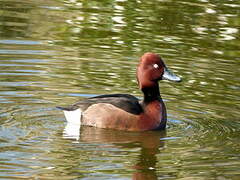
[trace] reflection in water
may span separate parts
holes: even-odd
[[[64,129],[63,133],[63,137],[67,139],[76,139],[78,142],[80,135],[80,126],[81,126],[80,124],[68,123],[67,123]]]
[[[129,150],[138,148],[139,155],[137,155],[137,159],[133,162],[127,168],[134,169],[132,179],[143,180],[149,179],[153,179],[153,180],[158,178],[156,170],[157,159],[157,155],[161,152],[158,150],[164,147],[164,141],[159,140],[166,137],[166,131],[133,132],[118,131],[114,130],[109,130],[98,128],[85,126],[81,126],[81,133],[78,139],[79,132],[73,135],[73,132],[66,137],[66,128],[70,128],[68,123],[65,128],[63,137],[69,139],[73,139],[75,144],[77,139],[79,143],[94,143],[101,148],[101,146],[107,143],[107,146],[113,146],[110,148],[118,148],[116,149],[128,148]],[[73,130],[79,129],[78,127]]]
[[[236,0],[216,2],[206,0],[192,1],[156,1],[152,0],[144,1],[109,0],[95,1],[74,0],[68,1],[56,0],[0,0],[0,143],[0,178],[7,179],[21,178],[32,179],[138,179],[143,178],[150,179],[239,179],[240,153],[239,140],[240,118],[239,105],[239,60],[240,54],[239,27],[240,23],[239,12],[240,2]],[[139,56],[148,50],[160,54],[173,70],[184,78],[180,85],[160,82],[161,92],[168,111],[168,126],[166,139],[160,132],[133,133],[117,132],[95,129],[83,129],[80,136],[70,128],[66,128],[62,139],[62,130],[64,125],[63,114],[55,110],[55,106],[70,104],[76,100],[94,95],[116,93],[126,93],[141,96],[135,77],[136,66]]]
[[[164,131],[161,132],[155,132],[159,134],[146,134],[146,136],[148,137],[144,138],[144,142],[140,143],[142,144],[139,157],[138,162],[134,167],[137,171],[133,176],[133,179],[139,180],[152,179],[150,180],[158,179],[157,170],[156,164],[158,163],[157,155],[159,155],[160,151],[159,149],[164,147],[164,142],[159,139],[166,137],[166,132]]]

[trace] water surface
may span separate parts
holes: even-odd
[[[144,179],[240,179],[240,120],[239,86],[240,50],[240,3],[236,0],[210,1],[206,0],[162,1],[143,1],[107,0],[101,1],[27,0],[0,0],[0,179]],[[81,127],[80,137],[70,137],[65,135],[64,130],[66,125],[63,114],[57,110],[55,106],[67,105],[81,99],[101,94],[118,93],[129,93],[141,98],[135,77],[135,72],[139,57],[148,50],[160,54],[171,69],[183,78],[183,82],[176,84],[163,81],[160,83],[161,93],[168,110],[168,129],[162,132],[127,132]]]

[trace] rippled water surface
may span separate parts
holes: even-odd
[[[240,2],[236,0],[222,0],[216,1],[204,0],[162,1],[150,0],[146,1],[106,0],[102,1],[68,0],[0,0],[0,179],[145,179],[216,179],[220,180],[240,178],[240,70]],[[82,127],[80,137],[64,136],[65,122],[63,114],[54,107],[72,103],[77,100],[96,95],[112,93],[128,93],[141,97],[135,77],[135,72],[139,57],[148,50],[160,54],[171,69],[183,78],[183,82],[178,84],[161,81],[161,93],[168,110],[168,129],[163,132],[145,132],[141,133],[107,130],[88,127]]]

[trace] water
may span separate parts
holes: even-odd
[[[0,179],[191,179],[216,179],[220,180],[240,178],[240,120],[239,102],[240,34],[240,2],[235,0],[210,1],[206,0],[160,1],[127,1],[123,0],[87,1],[73,0],[69,1],[59,0],[30,1],[0,0]],[[179,84],[160,82],[162,96],[166,103],[168,112],[168,129],[163,132],[126,132],[82,127],[80,138],[70,138],[64,135],[65,124],[64,115],[54,107],[72,103],[80,99],[100,94],[117,93],[128,93],[141,97],[141,93],[136,85],[135,72],[139,57],[148,50],[160,54],[171,69],[183,78],[183,82]]]

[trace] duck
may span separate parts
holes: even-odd
[[[176,82],[180,82],[181,78],[173,73],[165,64],[161,57],[157,53],[147,52],[142,55],[137,66],[136,75],[139,88],[143,94],[143,98],[141,99],[129,94],[112,94],[100,95],[84,99],[66,107],[57,107],[58,109],[63,110],[67,123],[74,124],[81,126],[92,126],[97,128],[114,129],[116,130],[131,131],[164,130],[166,128],[167,118],[167,114],[166,107],[161,96],[158,82],[162,80],[167,80]]]

